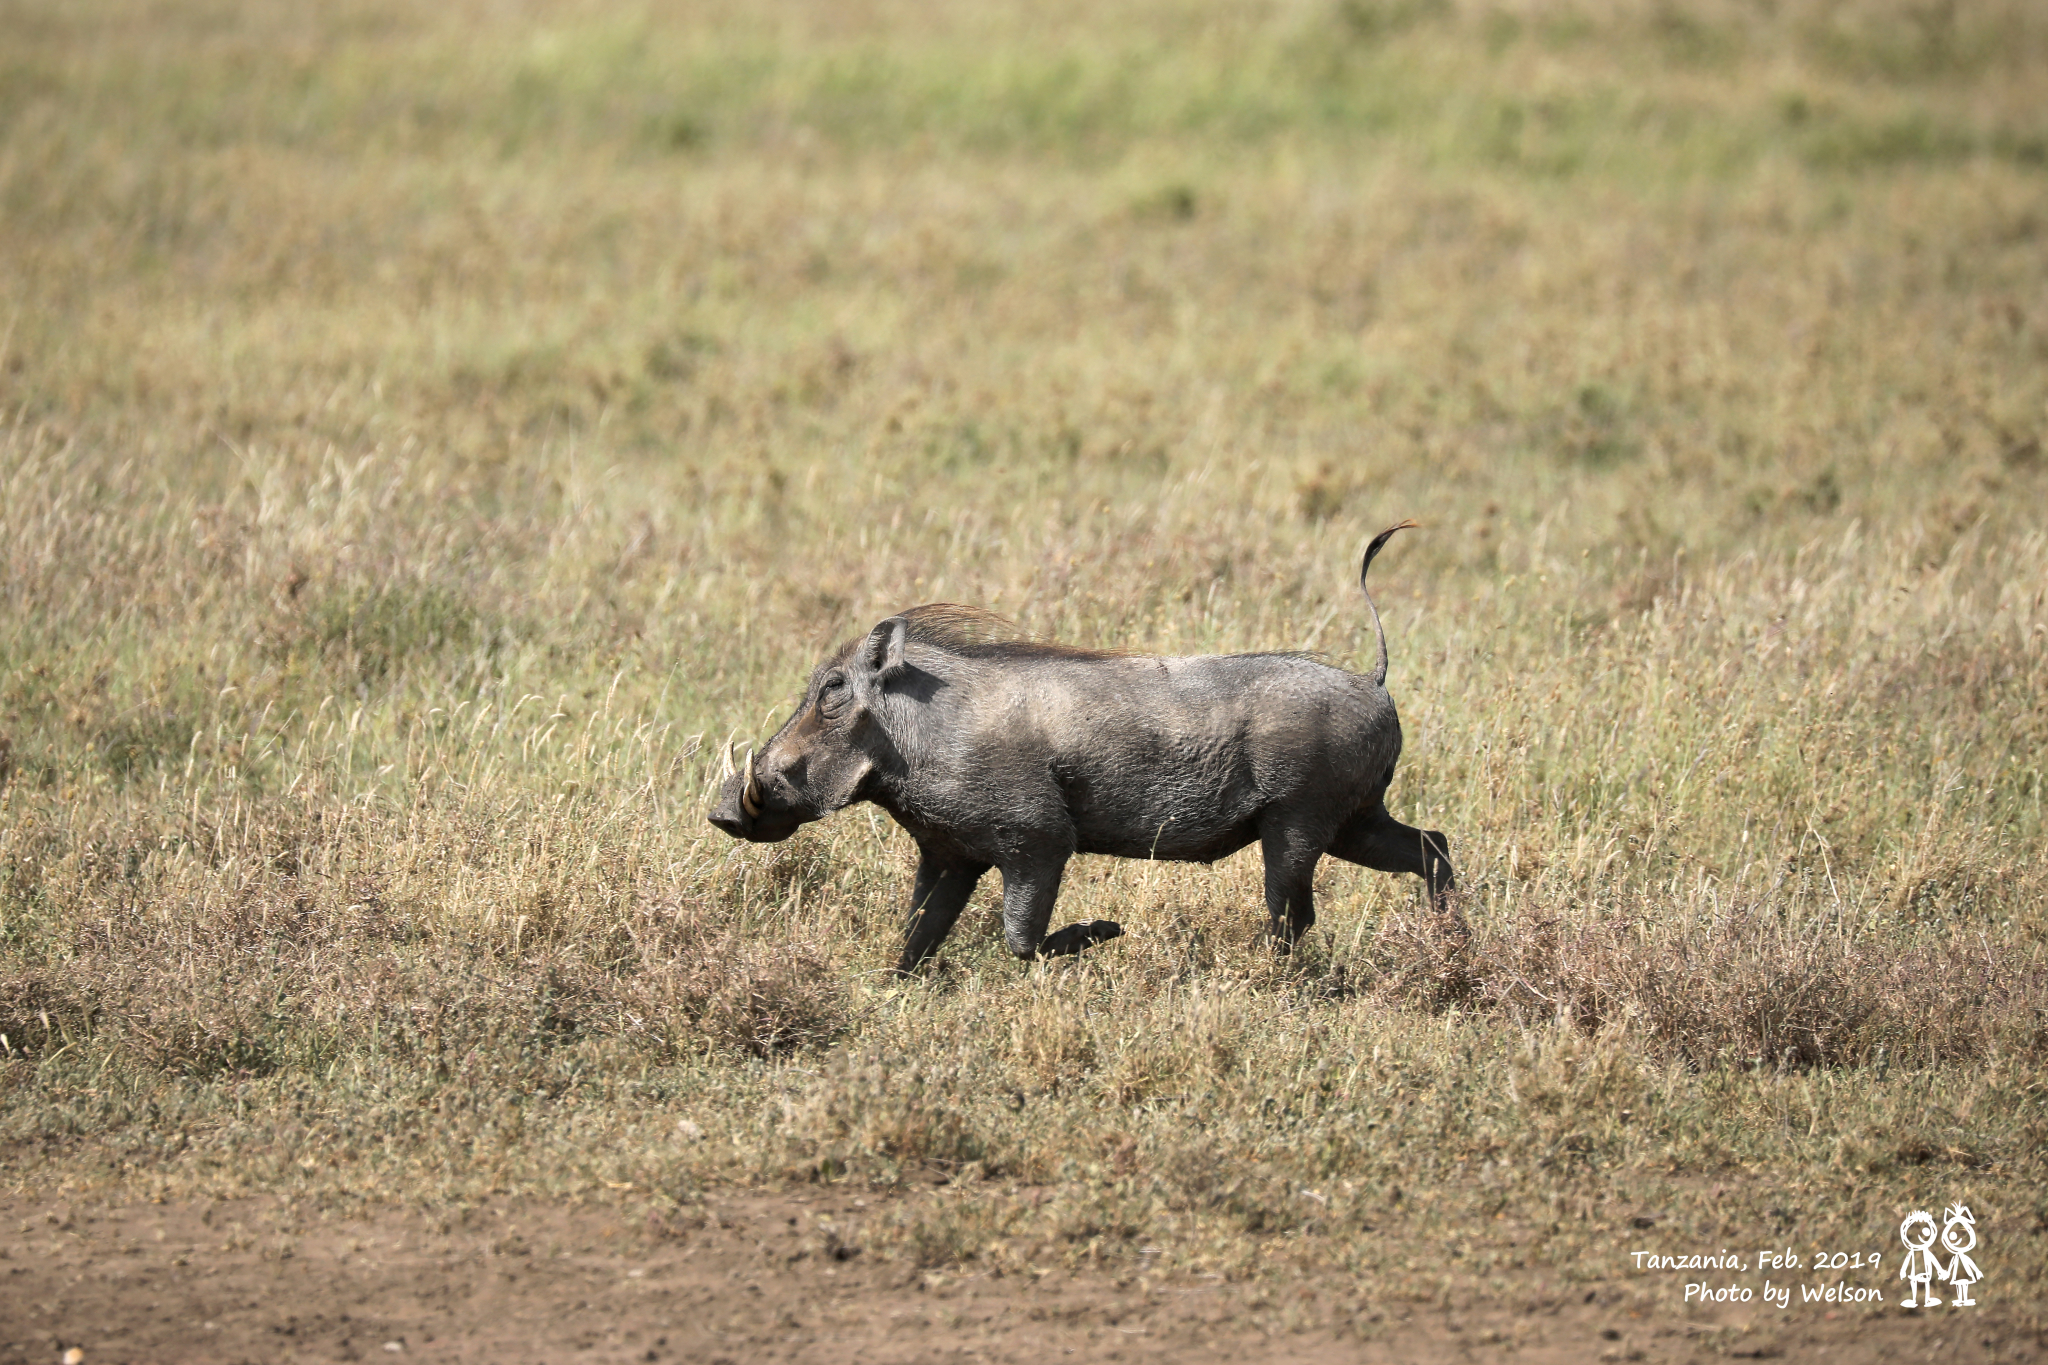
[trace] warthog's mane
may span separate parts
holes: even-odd
[[[907,626],[906,639],[964,659],[1104,659],[1148,657],[1129,650],[1084,648],[1031,637],[1020,625],[1010,619],[978,607],[944,602],[925,604],[900,613]],[[1231,656],[1246,658],[1297,658],[1328,662],[1316,651],[1274,650]],[[841,644],[820,668],[845,663],[865,637],[856,637]]]
[[[899,614],[907,625],[906,639],[961,658],[1121,658],[1127,651],[1089,649],[1031,638],[1018,623],[985,609],[961,604],[940,602],[913,607]],[[829,661],[840,664],[850,657],[864,636],[845,641]]]

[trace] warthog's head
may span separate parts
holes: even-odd
[[[867,636],[843,647],[815,669],[803,700],[757,758],[751,753],[743,769],[735,770],[728,747],[725,779],[709,820],[730,836],[756,842],[777,842],[789,837],[798,827],[863,798],[863,785],[877,767],[894,756],[894,748],[879,722],[878,710],[885,685],[905,672],[906,620],[898,615],[878,624]]]

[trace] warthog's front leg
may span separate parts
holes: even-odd
[[[1027,960],[1037,956],[1044,939],[1057,896],[1068,855],[1063,851],[1033,858],[1027,855],[1000,864],[1004,886],[1003,922],[1006,942],[1013,954]]]
[[[1120,923],[1106,920],[1076,922],[1046,935],[1039,947],[1038,956],[1045,958],[1077,954],[1089,947],[1123,935]]]
[[[1068,854],[1062,853],[1003,864],[1005,939],[1012,953],[1023,959],[1069,955],[1122,934],[1121,926],[1108,920],[1074,923],[1048,935],[1047,931]]]
[[[908,974],[931,955],[951,931],[979,880],[992,864],[962,859],[949,859],[924,850],[916,873],[912,897],[912,912],[906,928],[905,945],[896,970],[900,974]]]

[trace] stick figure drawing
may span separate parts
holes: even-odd
[[[1909,1282],[1909,1291],[1901,1306],[1909,1308],[1919,1306],[1938,1306],[1941,1301],[1931,1298],[1931,1280],[1943,1274],[1943,1264],[1932,1252],[1937,1236],[1935,1224],[1931,1214],[1923,1210],[1916,1210],[1908,1215],[1901,1224],[1900,1235],[1907,1252],[1899,1276]],[[1923,1303],[1916,1306],[1914,1301],[1917,1292]]]
[[[1971,1284],[1983,1278],[1982,1271],[1966,1253],[1975,1247],[1977,1241],[1973,1216],[1969,1208],[1958,1203],[1949,1207],[1942,1233],[1942,1244],[1953,1255],[1944,1276],[1955,1288],[1953,1306],[1977,1306],[1969,1293]]]

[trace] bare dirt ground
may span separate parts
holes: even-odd
[[[303,1212],[275,1199],[99,1208],[60,1201],[0,1200],[0,1365],[57,1363],[74,1346],[88,1365],[378,1360],[526,1362],[985,1361],[1453,1361],[1705,1361],[1719,1358],[1978,1361],[2042,1359],[2041,1345],[1992,1304],[1965,1320],[1939,1313],[1732,1309],[1714,1317],[1621,1284],[1564,1286],[1540,1282],[1434,1305],[1374,1301],[1367,1286],[1323,1276],[1281,1285],[1087,1271],[997,1275],[972,1270],[930,1272],[858,1251],[861,1226],[883,1202],[835,1193],[716,1197],[688,1224],[629,1225],[617,1209],[511,1200],[454,1218],[392,1208],[347,1217]]]

